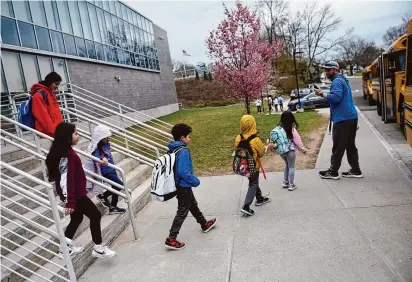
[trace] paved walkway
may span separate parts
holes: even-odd
[[[283,173],[270,173],[267,180],[261,180],[261,189],[272,197],[272,202],[264,206],[255,208],[256,216],[244,218],[239,215],[239,209],[244,199],[247,187],[245,179],[234,175],[201,178],[201,186],[195,191],[200,207],[208,217],[214,216],[218,217],[218,224],[212,232],[203,234],[193,218],[188,217],[178,237],[188,245],[182,251],[167,251],[163,244],[171,224],[176,208],[176,199],[166,203],[152,202],[138,215],[136,221],[142,240],[132,242],[132,233],[129,227],[113,245],[119,256],[108,260],[100,260],[90,267],[80,280],[85,281],[302,281],[412,281],[412,188],[384,147],[366,123],[361,118],[357,141],[360,154],[361,164],[365,179],[341,179],[337,181],[326,181],[319,179],[317,170],[298,171],[295,178],[299,188],[292,192],[280,188]],[[327,168],[332,144],[330,136],[326,133],[316,168]],[[345,159],[343,169],[349,168]]]

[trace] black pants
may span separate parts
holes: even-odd
[[[201,211],[199,210],[198,205],[193,193],[192,188],[184,188],[178,187],[176,192],[177,192],[178,207],[177,212],[170,230],[169,238],[176,238],[180,230],[183,223],[187,216],[189,211],[193,216],[199,224],[203,225],[206,221]]]
[[[101,219],[101,213],[90,199],[86,196],[76,201],[76,207],[74,213],[71,214],[71,219],[69,224],[65,232],[65,236],[70,239],[72,239],[78,227],[81,223],[83,219],[83,215],[86,215],[90,220],[90,228],[92,236],[92,239],[95,244],[101,244],[102,242],[100,221]]]
[[[122,181],[120,180],[115,171],[104,174],[102,174],[102,176],[112,181],[121,185],[124,185]],[[110,196],[112,196],[111,205],[113,207],[117,207],[118,201],[118,195],[106,190],[103,194],[104,198],[106,199]],[[122,190],[117,187],[112,185],[112,188],[119,191]]]
[[[257,106],[257,112],[260,113],[262,112],[262,107],[261,106]]]
[[[283,111],[283,102],[282,102],[278,105],[280,106],[280,110]]]
[[[333,144],[331,160],[331,165],[330,169],[335,172],[338,172],[339,168],[340,168],[342,159],[345,152],[346,151],[348,162],[351,167],[353,171],[360,172],[358,152],[355,143],[358,121],[358,119],[352,119],[334,123],[332,132]]]

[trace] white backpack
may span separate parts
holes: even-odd
[[[159,157],[155,162],[154,167],[152,172],[152,176],[151,189],[152,199],[157,200],[162,202],[170,199],[176,196],[176,187],[174,173],[176,154],[181,150],[185,148],[185,145],[177,148],[172,152]]]

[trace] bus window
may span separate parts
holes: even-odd
[[[400,71],[405,71],[405,55],[406,55],[405,51],[402,51],[398,52],[399,68]]]

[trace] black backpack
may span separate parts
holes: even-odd
[[[251,135],[248,139],[244,139],[242,134],[240,134],[241,140],[238,145],[235,151],[235,154],[233,162],[233,170],[236,174],[247,177],[251,177],[257,174],[258,172],[256,169],[256,163],[253,156],[253,151],[250,145],[250,141],[258,136],[255,134]]]

